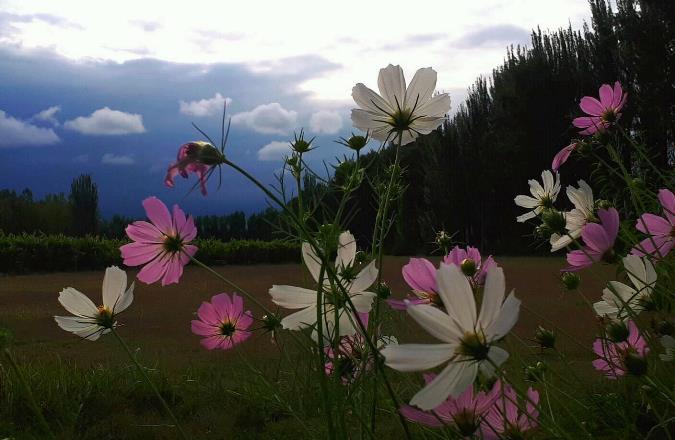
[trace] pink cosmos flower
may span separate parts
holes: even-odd
[[[554,157],[552,163],[552,171],[557,172],[561,166],[565,163],[571,154],[577,147],[578,143],[574,142],[560,150]]]
[[[206,181],[208,177],[211,166],[205,162],[204,157],[211,155],[204,152],[210,153],[213,149],[218,154],[217,150],[211,144],[201,141],[196,141],[181,145],[177,154],[177,161],[173,163],[168,167],[165,179],[165,185],[170,188],[174,188],[174,178],[179,174],[184,178],[188,178],[190,173],[194,173],[198,176],[202,195],[207,195]]]
[[[627,372],[634,375],[639,375],[644,374],[647,365],[645,358],[649,351],[646,341],[640,334],[636,324],[632,321],[628,321],[627,324],[629,332],[627,339],[622,342],[613,342],[604,338],[600,338],[596,339],[593,345],[594,353],[600,357],[592,362],[596,370],[603,372],[606,377],[610,379],[616,379],[625,375]]]
[[[485,417],[481,428],[484,439],[491,440],[496,440],[502,438],[525,438],[524,433],[537,427],[537,423],[539,414],[537,407],[539,400],[539,393],[531,387],[527,389],[527,398],[524,403],[525,412],[521,413],[518,406],[516,392],[509,384],[504,386],[503,394],[497,397],[493,405]]]
[[[423,258],[412,258],[402,269],[403,278],[413,291],[405,300],[388,299],[387,303],[395,310],[405,310],[408,305],[431,304],[442,308],[442,303],[439,296],[436,281],[436,274],[437,270],[431,262]],[[473,286],[484,285],[488,269],[498,266],[490,254],[484,261],[478,249],[470,246],[465,249],[455,246],[448,255],[444,257],[443,263],[458,266],[464,275],[468,277]]]
[[[658,193],[658,198],[663,209],[664,213],[663,217],[648,213],[643,214],[637,221],[636,227],[639,231],[651,236],[642,241],[632,249],[631,254],[639,256],[651,255],[663,258],[672,250],[675,245],[675,196],[669,189],[661,189]]]
[[[211,297],[211,302],[203,302],[197,312],[199,320],[191,320],[191,329],[194,334],[205,337],[201,340],[202,346],[209,350],[219,349],[227,350],[251,337],[251,332],[247,330],[254,321],[250,311],[244,312],[243,298],[235,294],[229,295],[224,292]]]
[[[399,409],[400,413],[409,420],[431,427],[442,427],[446,425],[454,425],[463,436],[472,436],[480,429],[482,419],[492,406],[501,393],[501,384],[498,380],[489,393],[482,391],[475,394],[473,385],[469,386],[463,393],[456,398],[450,397],[431,411],[424,411],[409,405],[402,405]],[[437,376],[433,374],[424,374],[424,380],[428,384]]]
[[[582,230],[581,235],[585,245],[582,249],[572,251],[567,254],[567,262],[571,265],[563,271],[577,271],[590,266],[596,262],[603,260],[610,260],[612,256],[614,243],[617,237],[619,226],[619,216],[616,208],[610,208],[606,210],[602,209],[598,210],[598,216],[600,219],[600,224],[594,223],[589,223],[584,226]]]
[[[133,242],[122,246],[120,249],[124,264],[128,266],[136,266],[145,265],[140,271],[137,276],[139,280],[147,284],[152,284],[161,278],[163,286],[178,282],[183,272],[183,268],[197,252],[198,247],[189,243],[196,238],[197,231],[193,218],[187,215],[175,204],[173,208],[173,216],[169,212],[167,206],[156,197],[149,197],[142,202],[149,221],[137,221],[127,226],[126,233]]]
[[[599,90],[599,100],[593,97],[587,96],[583,97],[580,102],[580,109],[589,116],[574,118],[573,125],[578,128],[582,128],[581,135],[591,135],[599,131],[603,131],[621,117],[620,111],[626,102],[627,94],[623,92],[622,87],[618,81],[614,83],[614,88],[607,84],[603,84]]]
[[[465,249],[455,246],[444,259],[444,263],[457,265],[461,270],[463,274],[467,276],[474,285],[484,285],[487,272],[491,267],[498,267],[491,254],[483,261],[479,249],[469,246]]]

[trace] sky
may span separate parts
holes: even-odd
[[[101,215],[142,215],[141,200],[153,194],[170,204],[178,203],[193,214],[224,214],[240,209],[252,213],[265,207],[265,201],[258,191],[231,170],[223,170],[221,188],[212,180],[208,198],[190,190],[194,181],[179,181],[173,190],[163,186],[164,173],[182,143],[205,138],[192,127],[192,123],[218,139],[223,105],[226,101],[232,125],[226,151],[228,158],[271,185],[294,133],[303,128],[318,148],[311,153],[310,163],[316,167],[349,153],[334,140],[350,135],[351,89],[359,81],[375,89],[378,71],[390,63],[401,65],[409,81],[418,68],[432,66],[438,73],[437,91],[450,93],[454,110],[464,100],[468,86],[502,62],[508,45],[528,45],[531,29],[579,28],[590,15],[587,0],[513,0],[385,2],[381,1],[248,1],[244,2],[192,0],[188,2],[120,0],[113,2],[70,0],[0,0],[0,188],[20,190],[29,186],[37,198],[49,193],[68,192],[71,179],[81,173],[91,174],[99,186]]]

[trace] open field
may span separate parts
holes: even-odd
[[[283,438],[297,435],[296,427],[285,418],[261,421],[257,410],[250,410],[237,377],[243,370],[271,368],[280,357],[278,347],[271,343],[269,335],[258,333],[238,349],[225,352],[209,352],[200,347],[198,337],[190,333],[190,320],[201,302],[224,290],[221,282],[198,268],[188,267],[180,284],[167,287],[137,283],[134,304],[119,319],[124,324],[119,331],[132,348],[139,348],[140,360],[146,365],[161,368],[166,386],[204,386],[198,401],[178,403],[178,412],[199,413],[192,420],[197,438],[222,438],[223,428],[231,433],[238,432],[244,438]],[[0,324],[15,332],[15,353],[38,389],[43,370],[45,378],[77,371],[85,375],[108,369],[117,372],[114,378],[99,378],[103,400],[106,386],[120,387],[134,378],[124,354],[110,336],[95,342],[83,341],[59,329],[53,321],[53,314],[66,314],[57,301],[58,292],[64,287],[71,286],[87,294],[96,302],[100,301],[101,272],[55,273],[0,278]],[[594,318],[588,306],[577,293],[563,292],[558,280],[558,274],[565,261],[557,258],[497,258],[498,263],[504,267],[508,289],[513,288],[524,303],[520,320],[510,341],[514,365],[530,357],[529,350],[516,340],[531,340],[535,326],[559,327],[559,346],[582,372],[589,367],[590,349],[594,332]],[[141,409],[127,407],[126,396],[111,408],[104,406],[88,416],[86,407],[77,411],[71,428],[83,438],[171,438],[163,429],[149,426],[157,415],[144,413],[153,404],[151,395],[145,395]],[[274,284],[302,285],[304,276],[299,265],[259,265],[255,266],[223,266],[216,269],[272,307],[267,290]],[[385,260],[384,278],[396,296],[402,297],[408,290],[399,271],[408,258],[390,257]],[[605,280],[610,278],[612,271],[607,269],[582,276],[582,290],[592,302],[599,298]],[[75,406],[79,398],[84,406],[94,392],[91,388],[84,397],[76,379],[67,379],[74,382],[45,394],[47,402],[51,392],[64,394]],[[394,322],[393,332],[402,342],[419,341],[421,334],[398,317]],[[20,428],[17,411],[0,409],[0,434]],[[9,387],[7,374],[1,374],[0,396],[7,405]],[[46,402],[46,415],[57,419],[72,410],[67,408],[50,408]],[[90,427],[82,426],[83,420],[95,419]],[[133,424],[134,429],[120,428],[123,423]],[[209,406],[197,410],[180,406]],[[253,364],[244,364],[241,354]],[[120,412],[106,415],[106,409]],[[258,311],[250,307],[259,318]]]

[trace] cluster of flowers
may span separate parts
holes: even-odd
[[[592,188],[583,180],[579,180],[578,187],[567,186],[566,194],[574,208],[567,212],[557,211],[554,206],[561,189],[559,168],[584,141],[576,141],[555,155],[552,165],[552,171],[544,170],[541,175],[543,181],[529,180],[531,195],[520,195],[515,198],[515,204],[530,211],[517,217],[518,223],[537,218],[541,221],[535,232],[542,236],[548,236],[552,252],[567,248],[567,268],[563,269],[563,278],[578,284],[578,278],[574,273],[600,262],[613,264],[619,261],[631,285],[611,280],[603,291],[602,299],[593,305],[593,309],[605,326],[605,335],[594,342],[593,349],[598,358],[592,364],[609,378],[615,379],[628,373],[640,376],[646,372],[646,356],[649,351],[645,338],[634,321],[639,313],[652,305],[652,294],[657,282],[657,273],[654,265],[663,262],[675,245],[675,196],[670,189],[662,188],[656,194],[662,211],[658,214],[647,212],[640,215],[634,226],[635,230],[647,236],[632,247],[629,255],[620,258],[615,249],[620,227],[619,212],[605,200],[595,200]],[[599,99],[587,96],[581,99],[580,108],[588,115],[574,119],[574,126],[584,129],[578,134],[585,136],[599,135],[614,127],[628,98],[617,81],[613,87],[605,83],[599,90]],[[668,360],[675,341],[670,335],[665,335],[660,339],[667,352],[661,358]]]

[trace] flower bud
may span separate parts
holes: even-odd
[[[291,144],[291,148],[297,153],[301,154],[306,153],[313,149],[311,145],[314,139],[314,137],[308,141],[304,139],[304,130],[301,130],[299,137],[294,133],[294,140]]]
[[[540,239],[549,240],[549,239],[553,233],[553,231],[545,224],[541,224],[536,227],[534,231],[534,235]]]
[[[446,250],[451,248],[452,242],[452,236],[450,235],[445,231],[441,230],[437,232],[436,236],[435,241],[439,248]]]
[[[368,135],[364,136],[356,135],[353,132],[352,135],[349,139],[341,138],[340,139],[339,143],[357,152],[366,146],[370,139]]]
[[[564,287],[568,290],[576,290],[579,286],[581,281],[580,277],[577,273],[573,272],[563,272],[561,275],[561,281]]]
[[[376,293],[379,299],[386,299],[390,297],[391,295],[391,290],[388,285],[384,282],[382,282],[377,286],[376,291]]]
[[[474,260],[469,258],[465,258],[460,264],[460,268],[463,274],[468,277],[472,277],[476,274],[477,270],[477,265],[475,261]]]
[[[555,347],[556,337],[554,333],[550,330],[546,329],[541,326],[538,326],[535,332],[535,339],[541,348],[542,349],[554,349]]]
[[[596,205],[595,203],[597,209],[605,209],[605,210],[613,207],[611,203],[611,202],[608,201],[603,199],[600,199],[596,201]]]
[[[324,224],[319,227],[317,235],[317,239],[321,247],[327,255],[325,256],[330,256],[336,252],[338,248],[340,231],[336,225],[332,224]]]
[[[625,355],[623,360],[626,371],[630,374],[634,376],[640,376],[644,375],[647,371],[648,365],[647,360],[633,351],[628,351]]]
[[[281,328],[281,320],[280,316],[275,313],[271,313],[271,314],[262,316],[262,320],[263,328],[265,332],[275,332],[276,330]]]
[[[675,324],[671,321],[664,320],[659,322],[655,324],[655,329],[660,335],[664,336],[669,335],[667,336],[672,336],[675,331]]]
[[[539,361],[534,365],[524,367],[525,380],[529,382],[538,382],[542,380],[546,371],[547,371],[547,366],[543,362]]]
[[[561,212],[554,209],[545,209],[542,214],[542,220],[544,225],[551,231],[560,234],[566,234],[566,222],[565,215]]]
[[[613,342],[618,343],[626,341],[629,335],[629,330],[625,323],[620,321],[612,321],[607,325],[606,330],[607,335],[609,339]]]
[[[366,263],[368,257],[367,253],[361,250],[358,250],[355,256],[355,260],[356,264],[362,264]]]

